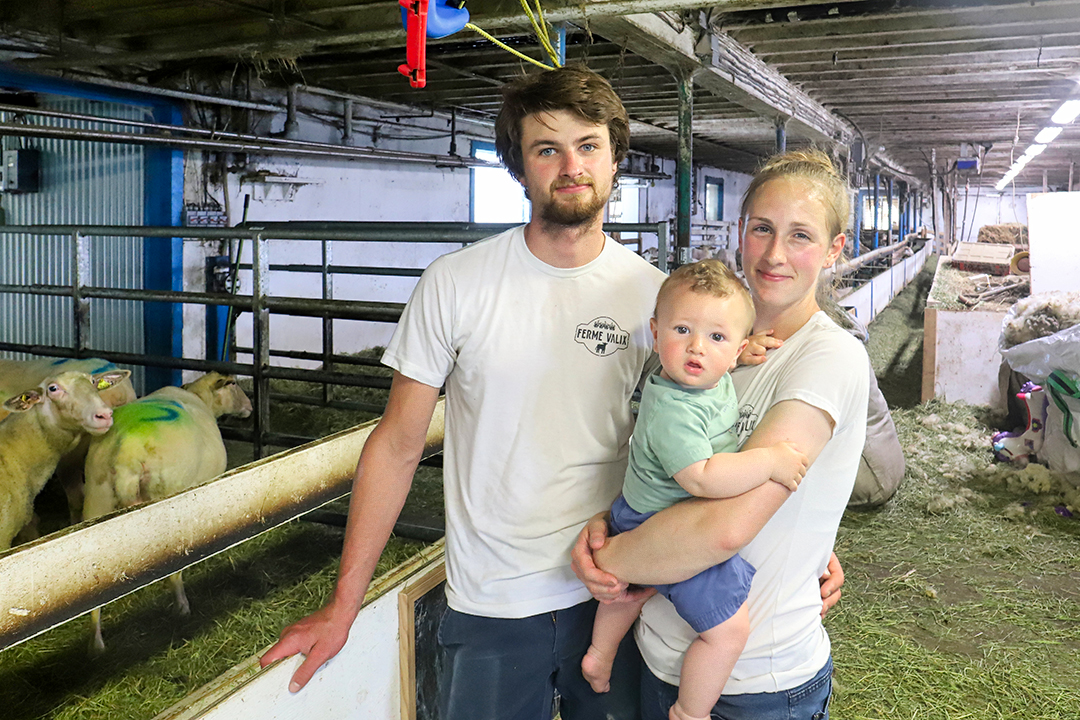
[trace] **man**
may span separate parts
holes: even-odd
[[[530,223],[435,260],[419,282],[382,360],[396,370],[385,415],[366,443],[357,466],[339,580],[327,606],[283,631],[281,641],[262,657],[263,664],[300,652],[307,656],[289,685],[296,692],[344,645],[381,552],[406,497],[441,385],[446,384],[445,488],[447,524],[447,610],[440,627],[440,709],[443,720],[551,720],[554,695],[560,694],[562,719],[637,718],[637,655],[630,639],[617,660],[610,693],[594,694],[579,672],[597,606],[570,568],[570,549],[587,518],[609,506],[622,484],[632,420],[629,401],[652,347],[649,320],[662,273],[602,233],[603,213],[629,142],[629,117],[607,81],[583,67],[571,66],[514,81],[504,89],[504,105],[496,122],[496,145],[502,161],[525,188],[533,206]]]

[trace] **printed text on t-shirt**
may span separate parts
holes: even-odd
[[[616,321],[609,317],[602,316],[577,326],[575,334],[575,341],[583,345],[593,354],[601,357],[605,357],[613,354],[619,350],[627,348],[629,344],[629,333],[623,330]]]

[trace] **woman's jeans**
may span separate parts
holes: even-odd
[[[831,657],[824,667],[809,681],[795,688],[773,693],[761,693],[723,696],[713,709],[711,716],[720,720],[827,720],[831,686],[832,661]],[[678,697],[678,687],[667,683],[655,677],[643,663],[641,675],[641,692],[642,720],[667,720],[669,710]]]

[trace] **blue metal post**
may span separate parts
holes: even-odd
[[[893,199],[894,195],[893,191],[894,187],[894,182],[892,177],[887,178],[887,200],[888,206],[887,219],[888,223],[887,228],[886,245],[892,244],[893,222]]]
[[[145,188],[144,223],[149,226],[180,226],[183,206],[183,151],[164,148],[147,148],[145,152]],[[181,357],[183,340],[182,303],[144,303],[144,326],[145,352],[150,355]],[[144,289],[183,290],[183,243],[180,237],[164,239],[144,239]],[[181,381],[181,370],[148,367],[145,373],[147,392],[166,385],[179,385]],[[154,122],[182,125],[182,114],[178,105],[158,106],[153,109]]]
[[[777,118],[775,122],[776,150],[778,154],[786,153],[786,118]]]
[[[557,35],[556,42],[557,42],[556,49],[560,65],[566,65],[566,41],[567,37],[566,24],[565,22],[555,23],[555,27]]]
[[[880,173],[875,173],[874,188],[874,213],[872,250],[878,249],[879,243],[879,229],[880,207]]]
[[[853,257],[858,257],[861,252],[861,234],[863,222],[863,208],[865,197],[865,191],[860,188],[857,192],[855,208],[855,219],[853,253]]]

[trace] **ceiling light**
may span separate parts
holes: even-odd
[[[1024,154],[1024,157],[1034,158],[1040,154],[1048,147],[1044,144],[1033,144],[1028,147]]]
[[[1056,139],[1063,129],[1062,127],[1049,126],[1045,128],[1036,135],[1034,141],[1036,143],[1047,144]]]
[[[1061,125],[1066,125],[1074,121],[1080,113],[1080,99],[1075,99],[1066,101],[1062,105],[1052,117],[1051,122]]]
[[[1008,186],[1012,179],[1011,177],[1005,176],[995,185],[995,190],[1002,191]]]

